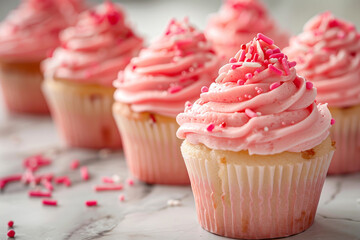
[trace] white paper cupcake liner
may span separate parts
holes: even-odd
[[[39,71],[33,63],[28,68],[32,67],[35,68],[31,70],[18,69],[6,67],[0,63],[0,83],[5,103],[9,111],[17,113],[44,114],[48,114],[49,110],[47,106],[46,101],[41,90],[41,85],[43,80],[43,76]]]
[[[175,121],[165,121],[167,122],[158,121],[154,123],[149,119],[136,120],[134,119],[128,118],[115,111],[114,116],[122,136],[124,151],[128,166],[132,174],[144,182],[156,184],[189,184],[190,182],[180,150],[181,141],[176,136],[176,132],[179,126]]]
[[[97,149],[108,148],[117,149],[121,147],[121,139],[119,133],[112,115],[112,111],[113,97],[111,92],[106,94],[97,92],[80,95],[78,90],[73,87],[67,87],[65,83],[62,87],[62,83],[52,84],[50,80],[43,83],[43,90],[47,99],[56,125],[60,133],[64,137],[66,144],[72,147],[92,148]]]
[[[314,220],[320,195],[326,175],[333,153],[333,151],[323,156],[302,162],[292,164],[290,160],[285,165],[249,166],[229,163],[219,166],[215,159],[199,159],[195,157],[184,156],[192,187],[199,221],[203,228],[215,234],[233,238],[256,239],[284,237],[302,232],[311,226]]]
[[[356,172],[360,172],[360,116],[359,111],[355,111],[350,114],[334,114],[335,122],[331,129],[331,137],[336,143],[336,150],[332,161],[330,165],[328,173],[331,174],[342,174]]]

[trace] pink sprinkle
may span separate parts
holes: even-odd
[[[208,125],[206,129],[207,131],[212,132],[215,127],[215,125],[211,123],[211,124]]]
[[[114,191],[121,190],[123,189],[123,185],[119,184],[114,184],[112,185],[98,185],[94,187],[94,190],[98,192],[101,191]]]
[[[332,126],[333,125],[335,124],[335,119],[333,117],[330,122]]]
[[[306,82],[306,88],[308,89],[312,89],[313,87],[313,83],[311,82]]]
[[[51,192],[34,191],[33,191],[29,191],[28,193],[29,197],[50,197],[52,196]]]
[[[129,186],[133,186],[134,184],[134,183],[133,179],[129,178],[128,180],[127,178],[127,183]]]
[[[78,168],[80,164],[79,160],[75,159],[77,160],[73,160],[70,165],[70,168],[73,169],[73,170]]]
[[[273,49],[273,52],[274,54],[279,53],[281,52],[280,48],[275,48],[277,49]]]
[[[201,92],[204,93],[209,91],[209,88],[207,86],[203,86],[201,89]]]
[[[239,61],[242,62],[245,60],[245,56],[246,54],[244,50],[241,50],[240,57],[239,56]]]
[[[52,191],[54,190],[52,183],[46,179],[44,179],[43,178],[42,183],[47,190]]]
[[[329,27],[331,28],[340,26],[339,22],[335,19],[334,19],[330,21],[329,22]]]
[[[125,196],[123,195],[119,195],[119,200],[121,201],[125,201]]]
[[[291,68],[296,66],[296,62],[294,61],[290,62],[288,62],[289,67]]]
[[[103,177],[102,178],[102,182],[105,183],[114,183],[114,180],[110,177],[105,177],[107,176]]]
[[[271,64],[268,65],[269,70],[276,74],[280,76],[282,75],[282,71],[276,67]]]
[[[254,75],[256,75],[260,73],[262,71],[259,69],[257,69],[254,71]]]
[[[18,175],[13,175],[1,178],[0,179],[0,189],[4,188],[6,185],[8,183],[16,181],[21,181],[23,176],[20,174],[16,174]]]
[[[46,199],[42,201],[43,205],[52,206],[57,206],[57,201],[55,200],[50,200]]]
[[[245,109],[245,114],[250,118],[256,117],[257,115],[255,112],[248,108]]]
[[[89,200],[91,201],[87,201],[85,202],[86,206],[90,207],[95,206],[97,206],[97,201],[95,200]]]
[[[230,57],[229,63],[233,63],[237,62],[237,59],[233,57],[231,59]]]
[[[269,61],[268,60],[264,60],[264,64],[267,65],[268,65]]]
[[[276,54],[272,54],[268,57],[271,58],[283,58],[284,56],[284,54],[282,53],[274,53]]]
[[[273,45],[274,41],[270,38],[261,33],[258,33],[257,36],[257,38],[261,40],[270,45]]]
[[[85,167],[81,167],[80,170],[81,176],[84,181],[90,180],[89,179],[89,177],[88,168],[84,166]]]
[[[219,126],[222,128],[225,128],[226,126],[226,122],[222,122]]]
[[[237,68],[241,66],[241,64],[234,64],[230,67],[234,70]]]
[[[272,49],[267,49],[265,52],[267,56],[268,54],[268,56],[273,54],[273,53]]]
[[[9,228],[13,227],[14,223],[11,219],[8,223],[8,227],[11,227]]]
[[[257,53],[256,52],[253,56],[253,61],[256,62],[258,60],[259,54]]]
[[[189,107],[193,104],[189,101],[186,101],[185,103],[185,107]]]
[[[176,86],[171,86],[168,90],[169,93],[172,94],[173,94],[182,90],[182,87],[178,85],[174,85]]]
[[[275,82],[270,85],[270,90],[273,90],[279,87],[281,84],[280,82]]]
[[[282,64],[285,72],[287,76],[288,75],[290,74],[290,72],[288,62],[284,57],[282,60]]]
[[[245,83],[245,81],[240,79],[240,80],[237,81],[237,84],[240,85],[244,85]]]
[[[246,73],[248,74],[245,74],[246,79],[250,79],[254,76],[250,73]]]
[[[254,47],[252,46],[251,46],[250,45],[248,53],[249,52],[251,55],[254,51]]]
[[[136,65],[132,65],[132,70],[134,70],[138,67]]]
[[[63,182],[64,185],[68,187],[70,187],[72,184],[71,180],[67,177],[66,177]]]
[[[7,236],[10,238],[14,238],[15,236],[15,231],[12,229],[11,229],[7,232]]]

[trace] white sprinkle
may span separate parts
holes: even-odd
[[[261,64],[260,64],[256,62],[245,62],[244,61],[243,66],[248,67],[261,67]]]
[[[171,207],[174,207],[182,205],[180,204],[182,203],[178,200],[174,199],[170,199],[167,201],[167,205]]]
[[[122,180],[119,175],[114,174],[112,177],[112,180],[116,183],[122,182],[120,181]]]
[[[261,116],[262,115],[261,112],[256,112],[257,116]]]
[[[244,56],[248,59],[251,59],[252,58],[252,54],[248,53]]]
[[[264,131],[267,132],[269,131],[269,128],[268,127],[264,127]]]
[[[276,58],[273,58],[269,59],[270,64],[271,63],[275,63],[278,62],[278,59]]]

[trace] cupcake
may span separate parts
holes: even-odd
[[[125,21],[124,13],[121,7],[108,1],[92,9],[80,14],[79,19],[75,26],[66,29],[60,34],[61,46],[54,51],[53,56],[44,61],[43,65],[45,76],[43,87],[55,124],[69,146],[98,149],[105,148],[121,148],[121,140],[112,113],[113,96],[115,89],[112,85],[113,80],[117,77],[117,73],[127,65],[132,57],[136,55],[142,46],[142,39],[135,35]]]
[[[297,71],[307,79],[313,82],[318,91],[317,101],[323,103],[328,103],[331,112],[335,120],[334,125],[331,130],[331,137],[336,143],[336,151],[329,169],[329,174],[341,174],[360,171],[360,60],[360,34],[355,30],[355,25],[335,17],[331,13],[327,12],[314,17],[306,24],[302,33],[291,39],[289,47],[285,50],[288,54],[289,58],[298,61]]]
[[[211,15],[206,28],[205,34],[208,39],[213,42],[217,54],[224,60],[223,63],[227,62],[230,58],[234,56],[242,44],[251,41],[256,34],[256,33],[261,32],[273,38],[277,43],[280,48],[287,46],[289,37],[287,33],[279,28],[275,22],[268,13],[264,5],[258,0],[226,0],[222,6],[218,13]]]
[[[14,112],[21,113],[44,114],[49,112],[47,105],[41,90],[41,84],[43,80],[43,76],[40,67],[40,62],[52,51],[60,44],[58,35],[61,30],[75,23],[78,12],[84,9],[83,0],[23,0],[19,7],[10,13],[4,21],[0,25],[0,83],[5,103],[9,111]]]
[[[208,91],[201,94],[199,99],[186,107],[184,112],[176,116],[180,127],[176,134],[180,139],[184,139],[181,149],[190,178],[200,224],[205,229],[216,234],[233,238],[256,239],[284,237],[302,232],[311,226],[314,220],[321,191],[334,150],[329,134],[331,115],[326,105],[315,103],[316,89],[303,78],[297,75],[294,62],[288,62],[286,57],[269,37],[259,33],[252,41],[245,45],[230,61],[219,70],[219,75]]]
[[[188,100],[194,101],[202,90],[206,92],[207,86],[216,78],[219,65],[219,60],[211,46],[202,33],[189,24],[187,18],[183,22],[172,20],[169,24],[164,34],[147,48],[142,49],[138,57],[133,58],[129,64],[114,83],[117,88],[115,95],[115,103],[113,107],[113,113],[122,137],[125,155],[130,171],[134,176],[147,183],[164,184],[189,184],[189,180],[185,165],[180,152],[181,141],[176,138],[176,131],[179,127],[176,121],[176,116],[182,111]]]

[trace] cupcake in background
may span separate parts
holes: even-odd
[[[43,76],[40,67],[40,62],[60,44],[58,35],[61,30],[75,23],[78,13],[86,8],[81,0],[23,0],[18,8],[10,13],[0,25],[0,83],[5,103],[9,111],[19,113],[44,114],[49,112],[47,105],[41,90],[41,84],[43,80]]]
[[[217,53],[223,60],[223,64],[236,54],[242,44],[251,41],[258,32],[261,32],[270,37],[273,38],[280,48],[287,46],[289,37],[288,33],[282,30],[276,23],[268,13],[267,9],[260,0],[225,0],[218,13],[212,14],[209,19],[205,32],[206,37],[212,42]]]
[[[323,103],[328,103],[331,112],[335,120],[331,132],[332,139],[336,142],[336,151],[329,169],[329,174],[340,174],[360,171],[360,60],[360,34],[356,30],[354,24],[345,21],[337,18],[330,13],[327,12],[314,17],[306,24],[302,33],[290,40],[290,46],[284,50],[288,53],[289,58],[297,61],[298,65],[296,67],[298,72],[314,84],[318,92],[317,101]]]
[[[115,103],[113,109],[114,116],[122,136],[124,150],[129,169],[134,176],[147,183],[166,184],[189,184],[189,178],[180,151],[180,140],[176,138],[176,131],[179,127],[175,119],[176,115],[181,112],[188,101],[194,101],[199,95],[201,90],[206,91],[208,86],[216,77],[219,66],[219,60],[211,46],[202,33],[195,28],[186,19],[182,21],[171,20],[164,34],[147,48],[141,50],[139,56],[134,58],[114,83],[117,88],[115,95]]]
[[[203,92],[198,100],[185,108],[185,112],[177,115],[177,122],[181,125],[176,135],[184,140],[181,149],[190,178],[199,220],[202,227],[213,233],[231,238],[258,239],[283,237],[302,232],[311,226],[313,222],[322,188],[334,150],[329,134],[331,116],[326,104],[315,104],[316,89],[303,78],[297,75],[294,62],[288,62],[286,57],[269,37],[259,33],[256,38],[244,46],[229,63],[222,67],[216,80],[210,86],[209,91]]]
[[[132,57],[138,53],[142,46],[142,39],[135,35],[132,30],[126,23],[122,8],[118,5],[108,1],[81,14],[76,25],[65,30],[60,34],[61,46],[54,51],[53,56],[44,61],[43,65],[45,76],[43,87],[55,124],[69,146],[100,149],[101,148],[121,148],[121,139],[112,115],[113,94],[115,89],[112,85],[113,80],[117,78],[117,73],[127,65]]]

